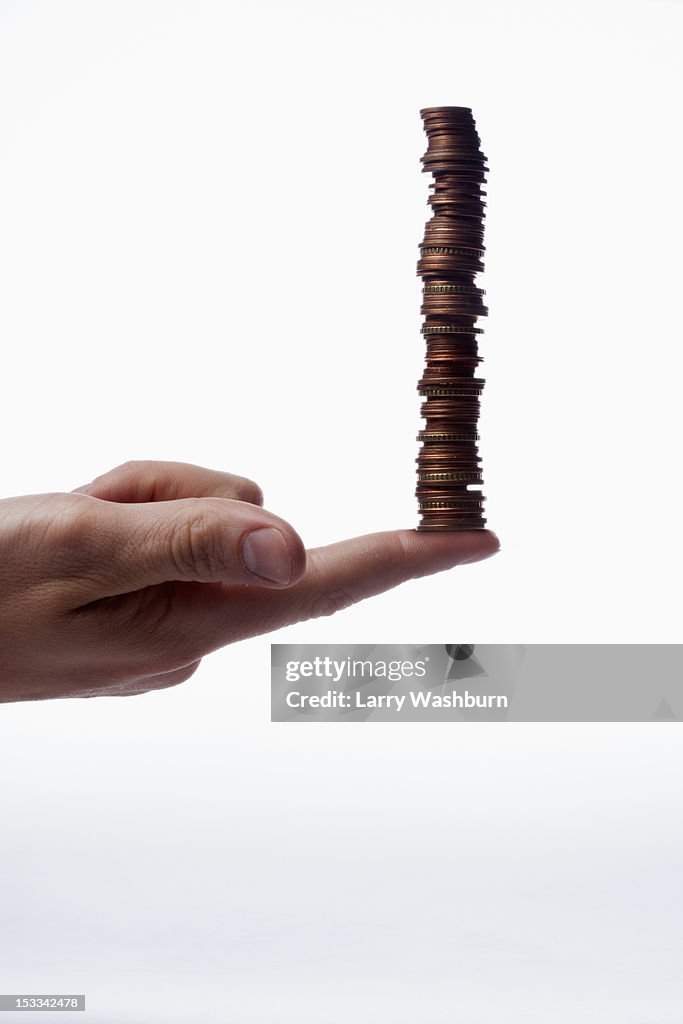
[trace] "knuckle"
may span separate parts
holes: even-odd
[[[353,605],[358,599],[348,590],[340,586],[325,585],[325,575],[324,570],[316,552],[311,552],[310,562],[307,567],[307,577],[311,579],[312,595],[304,605],[302,619],[323,617],[333,615]]]
[[[387,540],[386,556],[383,561],[383,572],[390,587],[398,586],[409,578],[417,578],[420,574],[417,568],[407,572],[406,567],[411,565],[413,558],[411,550],[401,532]]]
[[[341,588],[337,588],[318,595],[310,602],[308,610],[307,618],[315,618],[332,615],[349,607],[355,603],[353,596],[347,591]]]
[[[264,502],[264,495],[262,489],[253,481],[244,477],[240,482],[238,489],[240,500],[259,506],[263,506]]]
[[[152,464],[150,460],[127,460],[117,466],[106,475],[114,474],[129,475],[136,474],[141,471],[149,469]]]
[[[218,578],[225,565],[225,557],[214,517],[206,512],[198,512],[180,521],[173,534],[171,546],[171,556],[173,563],[181,574],[181,578],[188,576],[194,577],[198,574],[203,578]]]
[[[40,539],[49,564],[68,575],[80,575],[83,569],[92,566],[97,560],[97,553],[101,541],[102,529],[98,510],[86,496],[83,501],[78,495],[55,495],[48,498],[42,505],[32,525],[34,540]]]
[[[95,478],[93,483],[102,487],[116,483],[120,484],[126,481],[130,478],[134,478],[149,465],[145,461],[127,460]]]

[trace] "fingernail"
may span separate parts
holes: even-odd
[[[274,528],[260,528],[248,534],[242,542],[241,555],[243,563],[247,570],[257,576],[281,584],[286,584],[291,580],[293,571],[292,558],[286,540],[280,531]]]

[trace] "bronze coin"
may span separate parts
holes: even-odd
[[[459,275],[465,272],[476,273],[483,269],[483,264],[479,258],[474,255],[466,256],[461,254],[457,256],[431,255],[422,256],[417,265],[417,272],[419,276],[430,276]]]
[[[435,532],[443,530],[452,532],[485,529],[487,520],[482,517],[478,518],[475,522],[466,521],[456,518],[449,518],[442,520],[437,519],[436,521],[427,517],[423,517],[416,529],[421,532]]]
[[[423,281],[421,312],[423,317],[421,331],[426,343],[425,368],[416,389],[424,399],[419,410],[426,422],[418,437],[416,494],[420,511],[419,531],[484,529],[483,505],[485,500],[481,490],[469,490],[469,485],[482,482],[481,460],[477,448],[477,426],[484,379],[473,376],[482,360],[478,351],[478,336],[484,332],[476,321],[488,313],[484,300],[485,291],[474,280],[483,269],[487,165],[471,107],[427,107],[419,110],[427,139],[427,149],[420,159],[422,170],[431,175],[428,202],[431,213],[420,244],[417,272]]]
[[[472,431],[460,431],[438,430],[430,429],[432,430],[421,430],[417,436],[417,441],[424,443],[428,445],[433,444],[452,443],[466,441],[475,441],[479,440],[479,434]]]
[[[482,388],[478,387],[467,388],[462,386],[458,387],[448,387],[420,384],[417,389],[419,393],[427,398],[454,398],[467,397],[481,394]]]
[[[483,333],[483,329],[469,326],[451,323],[449,324],[424,324],[422,328],[422,333],[426,335],[459,334],[479,334]]]
[[[473,285],[455,284],[447,282],[440,282],[436,283],[428,283],[423,286],[423,294],[454,294],[483,296],[486,291]]]

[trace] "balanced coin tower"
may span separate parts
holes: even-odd
[[[420,110],[428,140],[427,151],[422,159],[423,169],[433,174],[429,199],[432,215],[426,226],[416,273],[423,279],[422,330],[426,343],[426,365],[417,390],[424,399],[420,411],[426,422],[418,436],[421,446],[417,460],[417,495],[421,519],[418,527],[419,531],[482,529],[486,522],[483,513],[484,495],[470,486],[482,483],[477,430],[483,379],[475,375],[480,362],[477,337],[483,330],[476,326],[477,318],[487,314],[483,290],[474,284],[476,275],[483,270],[486,163],[471,109],[464,107],[435,107]]]

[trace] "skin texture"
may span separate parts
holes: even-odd
[[[0,702],[76,697],[132,695],[181,683],[192,675],[204,655],[229,643],[313,617],[330,614],[412,579],[489,557],[500,548],[492,532],[424,533],[410,530],[376,533],[307,551],[291,525],[263,508],[260,487],[245,478],[181,463],[133,462],[120,466],[73,492],[24,496],[0,501]]]

